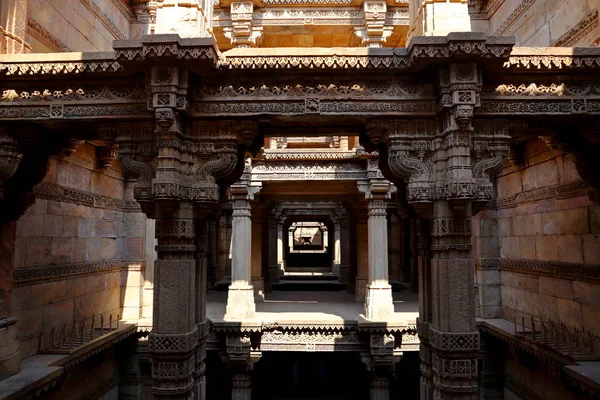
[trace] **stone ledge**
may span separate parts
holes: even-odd
[[[84,276],[129,270],[141,270],[145,269],[145,260],[110,259],[106,260],[67,264],[46,265],[31,267],[18,268],[13,270],[14,287],[20,287],[38,284]]]
[[[592,265],[552,261],[543,261],[524,259],[515,259],[492,258],[488,259],[475,259],[475,266],[477,270],[497,270],[514,272],[529,275],[540,276],[544,276],[561,279],[600,284],[600,265]]]

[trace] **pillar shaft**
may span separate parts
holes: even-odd
[[[153,331],[150,336],[150,350],[152,357],[153,396],[158,399],[187,399],[191,398],[204,399],[204,358],[197,355],[204,353],[203,342],[206,332],[206,323],[205,302],[197,300],[205,289],[201,283],[201,267],[196,259],[197,223],[204,223],[193,219],[192,204],[185,202],[179,202],[179,209],[161,214],[156,218],[157,258],[155,265],[155,278],[153,325]]]
[[[231,319],[248,318],[253,316],[255,312],[254,293],[253,287],[251,283],[252,273],[252,225],[249,199],[234,199],[233,204],[232,235],[232,282],[229,288],[225,319]]]
[[[341,249],[340,254],[341,258],[339,272],[339,278],[340,282],[344,283],[348,282],[348,278],[350,263],[350,236],[351,238],[349,218],[347,216],[343,216],[340,223],[340,245]]]
[[[284,249],[284,239],[283,224],[284,223],[280,222],[277,225],[277,262],[279,265],[280,271],[284,271],[285,270]]]
[[[339,221],[336,221],[334,228],[334,250],[333,271],[334,275],[339,275],[340,271],[341,257],[341,226]]]
[[[278,233],[277,228],[277,222],[276,218],[269,218],[269,229],[268,234],[269,236],[267,244],[268,248],[269,266],[269,279],[271,283],[275,283],[279,282],[280,270],[278,263],[278,242],[277,237]]]
[[[386,200],[382,199],[373,199],[369,201],[368,218],[368,248],[369,274],[367,288],[367,294],[365,306],[365,316],[369,319],[384,319],[394,312],[391,288],[388,281],[388,249]]]

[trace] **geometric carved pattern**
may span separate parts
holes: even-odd
[[[479,351],[480,345],[480,339],[479,332],[458,333],[442,332],[436,330],[430,327],[429,330],[429,343],[436,349],[440,351],[451,352],[470,352]]]
[[[198,331],[196,328],[192,331],[184,334],[163,334],[151,333],[149,337],[149,351],[152,353],[162,353],[166,354],[181,353],[186,353],[192,351],[198,344],[199,339],[198,336]]]

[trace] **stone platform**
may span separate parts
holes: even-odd
[[[364,320],[364,302],[355,300],[355,295],[344,292],[326,292],[286,291],[266,294],[264,301],[257,301],[255,317],[242,322],[255,323],[272,323],[285,324],[290,323],[306,325],[313,321],[318,324],[353,325]],[[386,321],[389,324],[396,324],[408,326],[415,326],[418,315],[418,295],[411,292],[401,292],[393,294],[395,314]],[[215,326],[228,321],[224,320],[227,297],[227,292],[209,292],[207,308],[208,317]]]

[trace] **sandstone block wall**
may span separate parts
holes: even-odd
[[[598,23],[598,11],[600,4],[599,0],[497,0],[488,2],[489,16],[487,32],[491,35],[515,36],[517,46],[543,47],[552,46],[591,46],[600,36],[600,27]],[[484,29],[485,24],[475,22],[474,29]]]
[[[588,198],[588,186],[580,177],[571,156],[565,154],[560,150],[552,150],[540,139],[527,143],[524,165],[517,167],[507,165],[498,177],[498,210],[481,212],[475,219],[474,244],[480,291],[493,283],[497,289],[494,300],[502,310],[505,318],[534,316],[546,320],[559,321],[573,327],[583,327],[600,335],[600,284],[589,271],[600,267],[600,206]]]
[[[28,0],[27,31],[27,40],[32,46],[34,52],[85,51],[111,51],[113,40],[128,38],[130,26],[133,16],[127,3],[121,0]]]
[[[145,255],[144,240],[146,233],[146,220],[133,201],[122,200],[132,197],[131,189],[124,181],[117,161],[106,170],[98,170],[95,147],[87,143],[79,146],[76,153],[63,160],[53,159],[45,179],[35,189],[36,201],[17,222],[14,266],[13,315],[18,319],[17,323],[22,359],[37,353],[40,332],[47,333],[53,327],[72,324],[74,320],[88,319],[95,315],[121,315],[125,319],[139,319],[142,308],[143,267]]]

